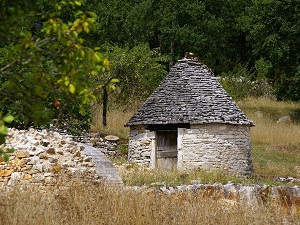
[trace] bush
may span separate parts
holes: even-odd
[[[269,83],[266,78],[262,77],[258,78],[256,72],[249,71],[247,67],[239,64],[231,71],[226,73],[222,73],[220,77],[217,78],[223,87],[228,93],[228,94],[236,100],[239,100],[248,97],[261,97],[274,98],[274,91],[272,87]]]

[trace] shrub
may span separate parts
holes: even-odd
[[[256,76],[256,72],[249,71],[247,67],[239,64],[231,71],[226,73],[222,73],[220,78],[218,77],[219,82],[220,82],[224,89],[228,92],[230,96],[237,100],[252,96],[253,97],[262,97],[273,98],[274,94],[274,91],[272,87],[269,83],[266,78],[262,77],[254,78],[258,76]]]

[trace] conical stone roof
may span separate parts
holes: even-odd
[[[185,58],[178,61],[171,69],[168,75],[160,85],[151,95],[141,107],[129,121],[125,126],[142,125],[156,125],[179,124],[198,124],[217,123],[255,126],[253,122],[246,118],[245,114],[241,111],[228,94],[222,87],[210,69],[205,65],[194,59],[189,59]]]

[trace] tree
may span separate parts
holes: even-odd
[[[103,55],[109,59],[110,63],[110,69],[107,73],[108,81],[113,82],[120,81],[116,89],[114,92],[112,97],[115,103],[125,105],[129,105],[135,101],[140,102],[144,101],[158,86],[162,80],[166,75],[166,70],[164,66],[159,63],[167,61],[166,57],[160,55],[156,49],[151,50],[147,44],[140,44],[132,48],[108,45],[102,46]],[[99,95],[102,95],[103,113],[103,125],[106,126],[106,115],[108,104],[108,93],[110,92],[111,88],[104,84],[102,88],[99,92]]]
[[[0,30],[5,32],[4,36],[2,31],[0,35],[2,42],[0,50],[0,110],[3,116],[0,122],[0,144],[4,143],[7,132],[5,122],[11,122],[15,125],[26,127],[33,125],[41,126],[50,122],[52,118],[61,119],[65,123],[73,124],[87,114],[89,100],[95,99],[94,91],[102,85],[98,81],[104,77],[105,71],[109,70],[108,60],[103,57],[97,48],[86,47],[83,37],[93,29],[96,19],[95,13],[88,11],[84,12],[80,10],[85,1],[81,0],[48,1],[42,0],[33,1],[25,0],[1,0],[0,5]]]
[[[245,16],[242,20],[243,28],[247,35],[247,41],[252,50],[251,59],[252,63],[256,66],[260,64],[262,69],[263,68],[267,69],[266,76],[273,81],[277,88],[277,97],[280,99],[300,100],[299,92],[300,82],[299,76],[300,72],[300,58],[299,54],[300,48],[299,38],[300,34],[300,21],[299,23],[300,6],[299,1],[295,0],[264,0],[266,1],[252,0],[252,6],[247,9]]]

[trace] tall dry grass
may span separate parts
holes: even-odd
[[[7,225],[80,225],[84,224],[89,225],[128,225],[148,225],[177,225],[192,225],[197,224],[206,225],[219,224],[226,225],[237,224],[241,225],[245,224],[260,224],[264,225],[273,224],[300,224],[300,217],[297,212],[282,208],[277,205],[255,206],[249,206],[246,204],[240,204],[234,201],[214,198],[197,194],[192,191],[167,195],[157,191],[137,191],[100,185],[84,184],[77,181],[72,183],[68,186],[54,191],[50,189],[42,191],[36,188],[31,188],[20,191],[16,189],[11,193],[9,198],[4,192],[1,192],[0,215],[0,224]]]
[[[278,102],[273,100],[262,98],[249,98],[237,103],[241,109],[245,112],[247,116],[255,122],[256,126],[251,129],[252,151],[254,171],[255,176],[260,177],[274,178],[275,177],[293,177],[300,178],[300,117],[300,102]],[[277,120],[283,116],[291,116],[291,121],[282,123],[277,123]]]
[[[300,115],[300,103],[296,102],[280,102],[264,98],[249,98],[241,101],[237,103],[239,107],[243,110],[250,119],[253,120],[256,126],[251,129],[251,138],[253,143],[276,144],[295,144],[300,143],[300,123],[298,123]],[[284,123],[278,123],[276,122],[280,117],[288,115],[292,117],[292,121]]]
[[[127,140],[128,138],[129,132],[129,128],[124,126],[129,120],[137,109],[136,107],[128,109],[126,106],[116,106],[109,109],[108,108],[107,117],[107,126],[105,127],[103,126],[102,121],[102,106],[96,104],[92,106],[92,115],[93,113],[92,122],[92,129],[95,130],[99,131],[104,134],[111,134],[119,136],[122,140]]]

